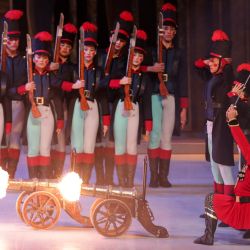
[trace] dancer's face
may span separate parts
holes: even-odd
[[[14,38],[8,37],[7,42],[7,49],[11,51],[12,52],[16,52],[18,50],[20,41],[19,38]]]
[[[72,45],[68,43],[64,42],[61,42],[60,45],[60,56],[61,56],[65,58],[69,57],[72,51]]]
[[[219,73],[219,69],[220,65],[219,66],[220,62],[219,64],[220,61],[219,58],[213,57],[215,58],[210,58],[209,61],[209,65],[208,63],[210,70],[210,71],[212,74]]]
[[[172,41],[174,38],[176,34],[176,29],[172,26],[164,26],[164,28],[163,39],[167,42],[172,42]]]
[[[33,60],[34,63],[36,68],[42,70],[44,70],[48,64],[49,63],[49,59],[47,55],[45,54],[35,54]]]
[[[93,62],[94,57],[96,54],[96,48],[93,46],[86,46],[85,44],[84,49],[84,59],[85,63],[89,63]]]

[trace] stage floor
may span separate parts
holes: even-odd
[[[61,249],[65,250],[90,249],[114,249],[118,250],[123,249],[129,250],[138,249],[153,249],[158,250],[163,249],[168,250],[187,249],[233,249],[249,249],[250,240],[242,240],[243,232],[238,231],[230,228],[218,228],[215,237],[215,243],[213,247],[192,244],[194,239],[202,234],[204,229],[204,220],[198,217],[203,211],[203,206],[204,196],[212,190],[212,179],[209,164],[205,162],[203,155],[174,155],[171,166],[170,179],[173,184],[173,188],[167,189],[162,188],[152,189],[148,188],[147,199],[155,217],[155,224],[164,226],[169,230],[170,237],[166,239],[160,239],[152,236],[134,219],[129,229],[125,234],[118,238],[105,238],[93,229],[85,228],[73,220],[63,211],[56,226],[48,230],[35,230],[23,223],[16,214],[15,204],[18,193],[8,193],[6,197],[0,201],[0,250],[15,250],[40,249],[57,250]],[[144,155],[140,155],[138,167],[135,181],[137,186],[141,184],[143,160]],[[25,157],[22,153],[21,162],[17,174],[18,178],[27,176]],[[88,214],[93,198],[82,197],[81,202],[83,209],[83,214]],[[92,180],[96,180],[93,175]]]

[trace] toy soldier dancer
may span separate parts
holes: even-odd
[[[244,168],[240,171],[238,175],[238,179],[234,188],[235,197],[227,194],[210,194],[206,196],[205,203],[205,211],[206,215],[205,220],[205,224],[206,226],[204,235],[198,238],[193,242],[196,244],[213,245],[214,241],[214,234],[216,230],[217,220],[219,219],[234,228],[239,229],[250,229],[250,184],[250,145],[242,131],[236,118],[237,117],[237,113],[236,109],[232,106],[230,106],[227,113],[228,124],[231,130],[234,139],[240,148],[246,160],[246,164]]]
[[[9,137],[8,144],[8,156],[6,164],[7,170],[9,174],[10,178],[14,178],[18,163],[20,154],[21,137],[25,121],[25,99],[16,92],[16,88],[21,85],[25,84],[27,81],[26,58],[21,55],[19,51],[20,35],[21,33],[19,25],[19,21],[23,14],[23,12],[19,10],[10,10],[4,16],[3,20],[7,22],[8,26],[7,47],[6,46],[7,54],[7,62],[6,72],[8,76],[9,80],[8,93],[11,99],[12,109],[12,128],[11,133]]]
[[[6,163],[5,165],[6,156],[3,154],[7,151],[6,148],[6,140],[5,136],[10,134],[12,125],[11,121],[12,117],[11,101],[10,100],[7,96],[7,84],[8,86],[7,80],[7,76],[4,72],[0,71],[0,144],[1,148],[0,153],[0,166],[5,170]]]
[[[163,64],[155,64],[155,66],[147,67],[147,71],[153,71],[158,72],[159,80],[159,83],[156,79],[155,89],[153,90],[152,101],[153,124],[153,128],[150,136],[150,140],[148,148],[148,152],[151,175],[149,187],[170,187],[172,186],[168,179],[169,170],[172,151],[172,147],[171,142],[174,129],[175,126],[179,132],[180,127],[184,128],[186,121],[188,102],[187,94],[186,67],[183,51],[176,46],[174,39],[177,31],[176,14],[176,7],[169,3],[162,6],[161,12],[163,16],[163,27],[159,27],[159,36],[158,61],[163,61]],[[164,74],[159,74],[163,70]],[[163,47],[162,50],[159,48]]]
[[[139,124],[142,125],[142,117],[145,122],[145,129],[147,134],[149,134],[152,128],[152,116],[151,103],[152,83],[147,73],[141,73],[140,67],[144,59],[145,51],[145,45],[147,37],[146,33],[142,30],[138,30],[136,34],[136,43],[134,48],[130,45],[130,51],[128,61],[127,72],[131,66],[131,76],[128,71],[126,76],[120,80],[120,85],[125,86],[120,89],[120,98],[115,111],[114,125],[115,147],[115,158],[117,169],[119,185],[123,187],[134,187],[134,179],[137,162],[137,141],[140,141],[141,128],[139,131]],[[126,85],[128,85],[129,91],[128,90],[131,107],[127,107],[126,92]],[[130,38],[135,40],[135,37]],[[135,52],[132,53],[132,48]]]
[[[37,33],[33,40],[33,46],[32,46],[34,55],[33,58],[34,67],[33,80],[22,86],[18,87],[17,92],[22,95],[28,92],[33,94],[34,98],[29,98],[32,105],[28,115],[27,128],[28,150],[27,160],[29,175],[30,178],[39,178],[41,179],[50,178],[51,174],[50,167],[51,161],[50,152],[52,139],[54,132],[60,133],[60,131],[63,127],[63,112],[62,103],[58,95],[58,89],[61,85],[61,81],[57,78],[53,72],[48,72],[47,69],[49,64],[50,50],[52,38],[50,33],[44,31]],[[29,70],[31,65],[29,63]],[[29,46],[27,50],[29,52]]]
[[[119,16],[118,20],[119,24],[118,34],[116,34],[116,30],[112,31],[111,42],[110,48],[114,47],[113,49],[113,53],[108,53],[106,60],[105,70],[105,74],[109,76],[110,80],[108,86],[107,85],[110,106],[111,108],[111,124],[109,132],[109,138],[106,143],[105,147],[96,147],[96,158],[95,163],[97,178],[99,182],[104,182],[109,185],[113,185],[114,159],[114,141],[113,128],[114,116],[115,108],[119,100],[120,96],[119,92],[121,87],[120,83],[119,83],[122,77],[125,76],[126,71],[127,57],[127,45],[130,34],[132,32],[133,22],[134,19],[131,13],[127,11],[122,11]],[[117,39],[113,38],[117,35]],[[112,49],[109,50],[112,51]]]
[[[70,56],[72,52],[74,42],[77,32],[77,28],[71,23],[64,24],[62,36],[60,41],[59,54],[59,60],[60,66],[58,72],[58,76],[62,81],[75,82],[76,75],[75,71],[76,69],[76,65],[70,61]],[[58,144],[52,146],[51,156],[52,178],[58,178],[62,175],[65,158],[65,148],[66,150],[65,141],[65,130],[63,129],[57,136]],[[67,92],[62,93],[62,100],[64,107],[64,120],[66,120],[68,114],[67,113],[71,96],[71,93]]]
[[[234,166],[233,151],[233,139],[225,120],[225,113],[230,103],[227,94],[231,89],[234,78],[231,63],[231,43],[226,33],[220,30],[213,31],[212,40],[212,45],[210,51],[210,60],[197,60],[195,64],[199,70],[198,72],[207,82],[205,98],[206,104],[207,133],[208,137],[208,147],[212,172],[214,180],[214,192],[216,193],[233,194],[234,181],[232,173],[232,166]],[[209,66],[210,73],[207,72],[206,66]]]
[[[65,91],[72,91],[72,97],[70,101],[68,122],[70,126],[67,126],[67,133],[71,133],[71,149],[76,151],[75,160],[75,170],[82,178],[84,183],[89,183],[94,162],[95,155],[94,152],[96,139],[99,123],[99,118],[100,116],[98,108],[99,103],[102,107],[103,122],[106,132],[108,128],[108,118],[109,114],[107,98],[105,96],[105,92],[102,92],[101,87],[107,85],[102,80],[103,73],[100,68],[96,67],[94,59],[97,52],[97,28],[93,23],[85,22],[81,28],[84,32],[84,40],[81,41],[80,48],[79,75],[80,79],[75,83],[64,81],[61,88]],[[106,98],[106,105],[102,105],[104,104]],[[83,38],[81,34],[81,40]]]

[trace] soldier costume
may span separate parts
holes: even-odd
[[[230,127],[234,139],[240,148],[246,160],[246,164],[244,168],[240,171],[238,175],[238,179],[234,188],[235,197],[227,194],[210,194],[206,196],[205,203],[205,215],[206,213],[205,222],[206,227],[204,235],[196,239],[194,242],[196,244],[213,245],[214,241],[214,234],[216,230],[217,220],[219,219],[234,228],[239,229],[250,229],[250,184],[250,145],[242,131],[239,125],[235,114],[234,118],[230,119],[228,123]],[[235,109],[232,111],[236,113]],[[229,110],[234,108],[230,107]],[[231,111],[227,111],[230,113]]]
[[[60,45],[59,56],[60,62],[59,60],[60,66],[58,72],[57,71],[58,76],[62,81],[75,82],[76,74],[76,65],[70,61],[70,55],[72,51],[76,34],[77,34],[77,29],[72,23],[68,23],[64,25]],[[66,139],[68,143],[70,139],[65,137],[65,129],[63,128],[61,132],[57,136],[58,144],[52,146],[51,155],[52,178],[59,178],[62,174],[65,160],[66,152],[65,154],[66,146]],[[68,113],[69,104],[71,96],[71,92],[65,92],[60,94],[61,96],[64,108],[64,120],[66,120]],[[66,53],[66,56],[63,55]],[[67,124],[65,121],[65,125]]]
[[[42,179],[51,177],[51,168],[50,170],[51,161],[50,152],[52,139],[55,129],[59,130],[63,128],[63,112],[61,99],[58,95],[58,90],[61,84],[61,80],[59,80],[53,72],[48,72],[47,68],[49,60],[52,37],[48,32],[41,31],[34,37],[32,46],[34,54],[33,61],[35,65],[33,76],[35,85],[34,98],[36,104],[41,114],[41,117],[35,118],[30,109],[28,115],[27,128],[28,150],[27,160],[29,175],[30,178],[40,178]],[[24,95],[27,90],[27,84],[18,87],[17,91],[20,95]]]
[[[206,65],[203,60],[197,60],[196,65],[201,75],[207,82],[205,98],[206,98],[206,114],[207,124],[208,146],[209,153],[212,172],[214,179],[214,189],[215,193],[233,194],[234,180],[232,174],[232,170],[231,166],[234,166],[233,151],[233,139],[225,119],[226,110],[229,105],[229,99],[227,94],[231,89],[234,77],[232,67],[229,60],[224,59],[226,58],[230,58],[231,44],[227,35],[222,30],[217,30],[213,32],[212,41],[212,46],[210,50],[210,59],[209,63],[210,71],[214,64],[218,69],[213,72],[207,72]],[[219,62],[214,62],[214,58],[218,58]]]
[[[114,129],[113,129],[115,109],[120,97],[119,90],[120,86],[119,82],[121,78],[125,75],[126,70],[127,56],[127,44],[133,25],[133,17],[131,13],[127,11],[122,11],[119,16],[118,20],[120,27],[115,48],[115,53],[113,56],[110,68],[108,75],[110,80],[107,87],[108,96],[110,105],[111,121],[108,140],[104,143],[105,138],[102,142],[97,144],[96,151],[96,157],[95,164],[97,176],[98,183],[102,183],[104,182],[109,185],[113,185],[114,159]]]
[[[25,98],[21,96],[16,92],[16,88],[21,85],[25,84],[27,80],[26,59],[21,54],[18,50],[19,46],[20,38],[21,31],[19,25],[20,20],[23,14],[23,12],[19,10],[9,10],[2,19],[8,23],[8,30],[7,53],[7,67],[6,72],[9,79],[8,94],[11,100],[12,110],[12,129],[8,141],[7,157],[6,166],[8,172],[10,176],[10,178],[14,178],[18,163],[20,154],[21,139],[23,130],[25,123]]]
[[[7,153],[6,144],[6,140],[5,136],[10,134],[12,125],[12,115],[11,102],[9,98],[7,97],[7,93],[8,79],[6,74],[0,71],[0,144],[1,148],[0,153],[0,165],[5,171],[6,169],[6,157],[7,159],[6,151]]]
[[[176,7],[169,3],[167,3],[162,7],[161,11],[163,15],[163,26],[165,30],[164,32],[174,32],[172,40],[167,42],[171,43],[171,45],[168,49],[163,45],[163,53],[164,71],[167,75],[166,87],[169,93],[165,98],[160,95],[158,79],[155,80],[156,83],[153,91],[152,100],[153,128],[150,136],[150,140],[148,148],[148,152],[151,175],[149,187],[158,187],[159,185],[163,187],[171,187],[171,183],[169,182],[168,178],[172,148],[171,142],[174,129],[176,126],[176,131],[180,131],[180,122],[181,124],[180,116],[186,116],[186,110],[188,106],[186,72],[186,64],[184,59],[184,55],[182,50],[173,45],[173,41],[177,27],[176,18]],[[186,125],[183,122],[182,126]]]
[[[109,126],[109,113],[106,95],[102,90],[102,86],[106,85],[102,70],[95,65],[93,58],[91,59],[91,53],[96,53],[97,45],[97,28],[93,23],[85,22],[82,26],[85,35],[84,38],[84,62],[85,60],[84,75],[85,82],[84,85],[84,94],[90,109],[85,111],[81,110],[79,90],[72,90],[73,84],[72,82],[63,81],[62,89],[69,92],[72,91],[72,97],[70,101],[67,134],[71,134],[71,149],[76,151],[75,162],[76,160],[75,170],[82,178],[85,183],[89,183],[94,162],[95,156],[94,151],[100,116],[98,107],[98,103],[102,106],[103,124]]]
[[[149,134],[152,128],[152,120],[151,101],[152,85],[151,80],[147,73],[141,72],[140,67],[144,58],[145,50],[145,45],[147,37],[146,33],[142,30],[138,30],[136,36],[136,42],[132,65],[132,76],[130,88],[130,97],[132,102],[133,108],[132,110],[125,110],[124,105],[124,97],[125,99],[124,87],[120,88],[120,97],[115,110],[114,125],[115,149],[115,162],[116,162],[119,185],[123,187],[134,187],[134,178],[137,162],[137,142],[140,141],[140,134],[141,130],[139,125],[142,125],[142,119],[145,123],[146,130]],[[120,82],[121,85],[123,81],[129,79],[125,77]]]

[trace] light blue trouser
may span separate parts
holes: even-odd
[[[93,101],[95,102],[87,101],[90,108],[90,109],[86,111],[82,111],[80,107],[80,103],[78,99],[77,99],[75,103],[72,121],[71,138],[71,147],[76,150],[76,153],[84,153],[93,154],[94,152],[99,123],[99,115],[98,108],[96,100]]]
[[[43,156],[50,156],[50,152],[51,144],[54,128],[54,119],[51,108],[47,106],[39,105],[38,108],[41,114],[41,117],[37,118],[32,117],[32,112],[30,111],[28,119],[27,127],[28,147],[28,157],[32,157],[40,155]]]
[[[120,100],[117,105],[116,112],[115,110],[114,127],[115,149],[115,154],[118,155],[128,154],[131,155],[136,155],[137,153],[137,140],[139,121],[139,105],[134,103],[133,104],[133,110],[127,111],[124,110],[124,102]]]
[[[172,148],[171,141],[174,128],[175,118],[175,99],[173,95],[169,95],[165,98],[163,98],[159,95],[152,95],[152,108],[153,124],[153,128],[150,135],[149,149],[153,149],[160,148],[166,150],[171,150]]]
[[[212,156],[212,136],[213,122],[211,121],[207,121],[207,126],[208,144],[208,152],[209,150],[211,168],[213,176],[215,182],[219,184],[234,185],[234,180],[232,172],[232,167],[216,163],[213,159]]]
[[[23,101],[17,101],[13,100],[12,103],[12,126],[11,133],[9,139],[9,148],[20,149],[21,141],[21,136],[24,124],[25,116],[25,109]]]

